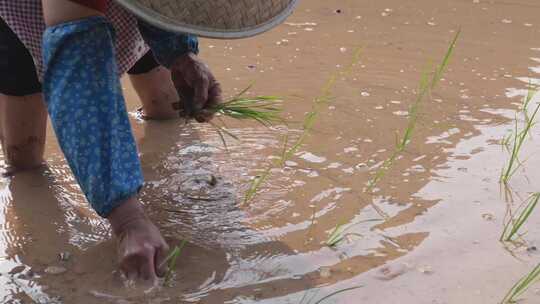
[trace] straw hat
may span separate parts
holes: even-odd
[[[269,30],[284,21],[291,13],[298,0],[115,0],[121,5],[142,19],[164,29],[177,32],[189,33],[204,37],[229,39],[253,36]]]

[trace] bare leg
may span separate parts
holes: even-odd
[[[160,120],[176,118],[178,117],[178,111],[173,109],[172,104],[179,101],[178,95],[171,79],[171,74],[169,70],[163,67],[157,67],[146,73],[135,75],[129,75],[130,80],[135,90],[141,101],[143,113],[147,118]]]
[[[45,104],[41,93],[21,97],[4,95],[0,94],[0,139],[5,157],[10,171],[23,170],[39,167],[43,162],[43,158],[46,135],[47,114]]]

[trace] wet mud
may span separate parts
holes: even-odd
[[[153,122],[138,119],[135,114],[140,105],[127,80],[123,83],[147,183],[141,194],[145,207],[172,245],[187,239],[171,285],[152,290],[124,286],[115,269],[115,252],[108,225],[90,210],[60,153],[53,134],[49,134],[46,152],[47,168],[0,179],[0,303],[313,303],[338,290],[359,287],[327,299],[324,303],[498,303],[517,280],[535,266],[539,254],[532,248],[540,242],[540,218],[534,215],[526,224],[528,248],[518,248],[511,255],[499,241],[507,206],[515,206],[538,188],[540,156],[539,127],[534,127],[522,153],[528,160],[511,181],[511,200],[500,187],[499,176],[508,155],[498,143],[508,133],[528,83],[539,84],[540,41],[539,4],[533,0],[425,1],[311,1],[303,1],[288,22],[262,36],[239,41],[202,40],[202,57],[209,63],[229,96],[252,84],[254,94],[283,96],[288,128],[267,129],[252,123],[226,121],[228,128],[242,140],[229,139],[227,152],[213,126],[179,121]],[[432,95],[423,103],[412,141],[371,193],[365,191],[368,182],[395,147],[396,132],[403,135],[422,71],[440,59],[457,30],[462,31],[446,74]],[[359,47],[362,55],[349,74],[338,77],[329,102],[321,110],[310,136],[283,168],[275,168],[252,201],[244,203],[243,198],[252,181],[281,151],[282,136],[287,129],[293,139],[300,134],[301,122],[333,72],[344,70]],[[325,243],[337,224],[351,225],[348,237],[331,249]],[[538,286],[533,286],[522,303],[538,303]]]

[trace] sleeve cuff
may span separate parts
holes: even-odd
[[[176,33],[165,31],[138,19],[138,25],[141,35],[152,51],[157,61],[162,65],[168,68],[170,68],[176,59],[181,56],[191,52],[192,53],[199,54],[198,39],[195,35]]]

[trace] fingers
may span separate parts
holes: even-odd
[[[129,283],[130,282],[134,282],[138,280],[139,276],[138,264],[136,256],[129,256],[123,258],[120,263],[120,269],[121,271],[125,276]]]
[[[137,251],[134,251],[122,258],[120,262],[120,269],[129,281],[134,282],[141,280],[147,282],[154,283],[158,277],[164,276],[167,270],[167,264],[163,263],[169,250],[169,246],[164,242],[158,246],[154,246],[149,244],[143,245],[143,247]]]
[[[156,250],[150,247],[125,257],[121,262],[121,269],[124,274],[128,280],[134,282],[140,280],[148,282],[154,282],[157,278],[156,270],[154,260],[155,262],[155,258]]]
[[[140,278],[141,279],[148,282],[155,282],[157,278],[155,262],[156,249],[152,248],[153,249],[149,249],[145,256],[142,257],[142,259],[139,270]]]
[[[180,98],[180,101],[176,105],[172,105],[174,109],[179,111],[183,110],[189,117],[194,111],[192,104],[193,96],[194,95],[192,87],[186,81],[183,77],[183,75],[177,72],[178,73],[171,73],[173,83]]]
[[[200,79],[194,83],[193,89],[194,91],[193,100],[194,114],[198,112],[204,108],[205,107],[208,100],[210,81],[207,75],[201,75]]]
[[[162,264],[163,256],[168,251],[168,247],[156,226],[147,218],[141,218],[133,221],[126,225],[122,226],[122,230],[116,234],[118,238],[118,253],[120,268],[124,275],[131,281],[143,280],[147,283],[155,284],[157,280],[157,265]]]
[[[211,120],[216,112],[211,109],[218,104],[222,102],[221,87],[219,83],[212,77],[210,83],[210,87],[208,93],[208,98],[206,103],[205,108],[210,110],[204,110],[200,111],[196,117],[195,117],[198,122],[207,122]]]
[[[195,54],[188,54],[177,59],[171,70],[172,80],[180,96],[183,101],[185,114],[201,122],[209,121],[213,115],[211,108],[221,101],[221,87],[207,66]],[[176,108],[179,108],[177,104]]]
[[[211,108],[222,102],[222,92],[220,83],[215,80],[212,75],[211,85],[208,93],[207,108]]]
[[[157,253],[156,251],[154,266],[155,264],[155,271],[158,277],[162,277],[166,275],[168,268],[166,261],[167,256],[170,249],[168,245],[164,242],[163,245],[157,249]]]

